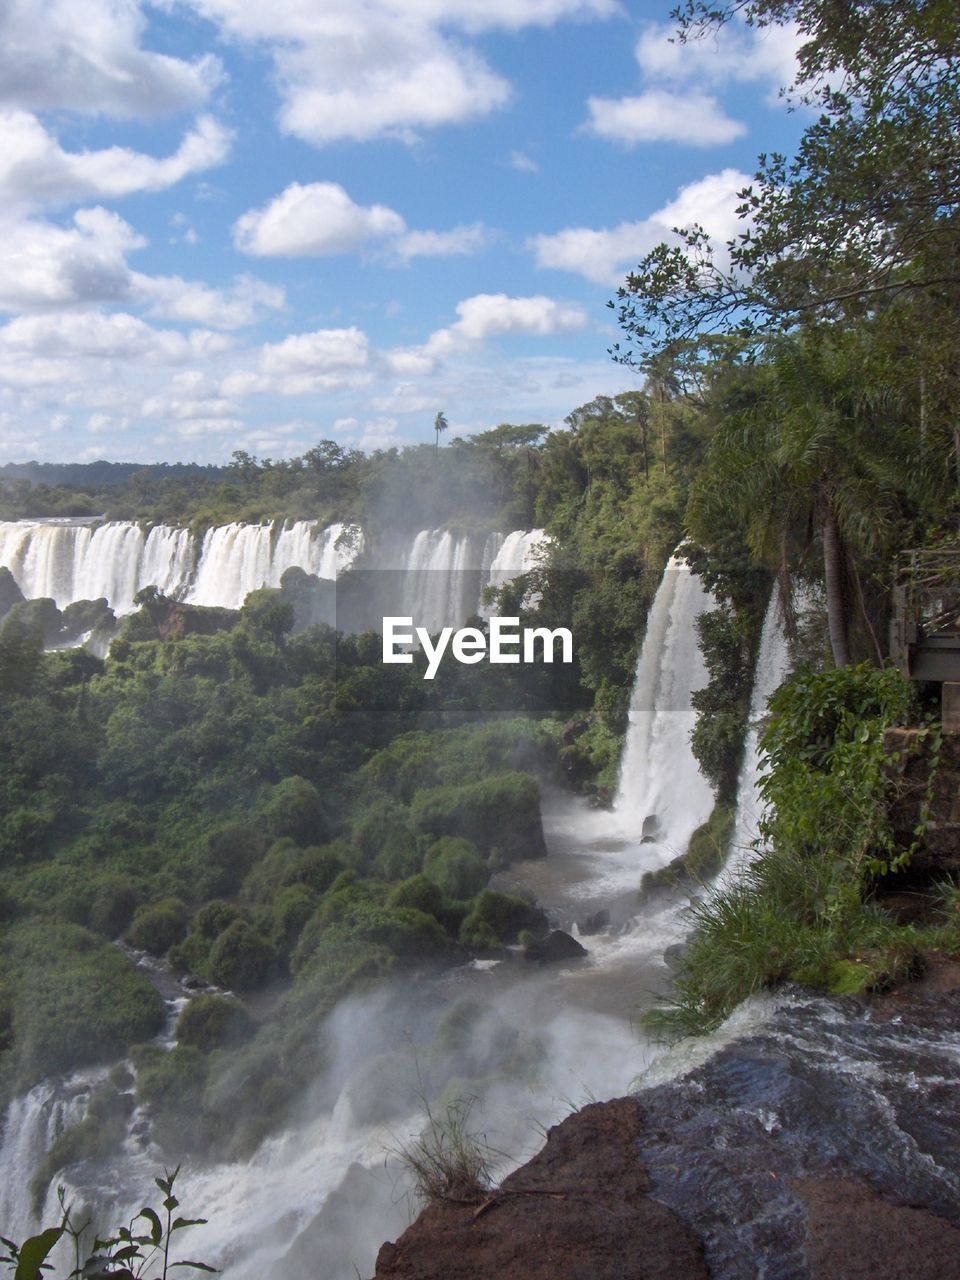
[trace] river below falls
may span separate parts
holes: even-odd
[[[530,1156],[541,1143],[544,1128],[584,1102],[625,1092],[658,1052],[637,1028],[638,1016],[670,988],[663,952],[684,934],[677,904],[638,913],[638,887],[643,871],[664,864],[675,852],[622,832],[615,814],[591,809],[580,799],[557,793],[545,795],[543,809],[548,859],[518,863],[496,876],[494,887],[535,896],[555,925],[577,935],[579,924],[599,910],[610,911],[610,926],[581,939],[589,955],[573,962],[536,966],[514,953],[501,962],[477,961],[416,982],[398,982],[339,1005],[327,1022],[324,1067],[293,1128],[264,1142],[248,1162],[205,1166],[187,1159],[180,1177],[181,1200],[190,1215],[207,1217],[210,1224],[190,1231],[189,1253],[222,1267],[227,1280],[261,1280],[275,1268],[289,1280],[351,1280],[370,1273],[377,1248],[387,1235],[398,1233],[418,1209],[396,1151],[425,1123],[417,1082],[443,1012],[465,1002],[480,1009],[468,1041],[457,1046],[437,1077],[445,1086],[429,1103],[441,1109],[459,1087],[477,1098],[471,1122],[488,1144],[498,1175]],[[177,1151],[159,1152],[139,1116],[139,1128],[114,1160],[72,1166],[60,1176],[74,1199],[94,1204],[111,1224],[141,1207],[161,1166],[177,1162]],[[22,1181],[42,1154],[43,1118],[21,1105],[17,1177]],[[516,1045],[521,1070],[494,1069],[494,1045],[506,1038]],[[25,1234],[37,1222],[3,1223],[3,1234]],[[45,1205],[44,1222],[57,1218],[53,1187]],[[50,1094],[37,1097],[37,1109],[54,1106]],[[75,1095],[85,1079],[83,1072],[70,1083]],[[83,1111],[74,1104],[69,1123]]]

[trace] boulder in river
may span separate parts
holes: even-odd
[[[530,940],[523,951],[525,959],[541,963],[551,963],[580,958],[588,954],[587,950],[570,935],[561,930],[553,930],[546,937]]]

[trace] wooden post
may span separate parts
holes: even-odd
[[[960,735],[960,682],[943,682],[942,687],[942,729],[944,734]]]

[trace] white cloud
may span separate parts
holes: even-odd
[[[162,318],[227,330],[237,329],[255,323],[266,310],[276,310],[284,307],[285,297],[283,289],[246,276],[239,277],[229,289],[216,289],[194,281],[187,281],[178,276],[150,276],[132,273],[132,294],[146,305],[148,314]]]
[[[0,224],[0,311],[69,306],[94,302],[121,301],[127,297],[130,285],[130,273],[125,258],[125,252],[143,247],[145,242],[121,217],[100,207],[76,211],[72,226],[60,227],[44,221],[26,220]]]
[[[722,245],[744,227],[736,215],[737,191],[749,184],[749,176],[735,169],[725,169],[720,173],[706,176],[681,188],[675,199],[646,219],[621,223],[611,228],[568,228],[552,235],[537,235],[529,241],[539,266],[570,271],[602,284],[615,284],[658,242],[675,240],[671,230],[698,222]]]
[[[423,355],[431,359],[483,342],[490,338],[513,334],[548,336],[582,329],[586,323],[586,314],[580,306],[560,302],[544,296],[512,297],[502,294],[479,294],[458,303],[456,309],[458,318],[451,326],[434,331],[422,349]]]
[[[332,0],[308,5],[301,0],[275,0],[269,5],[250,4],[248,0],[190,0],[192,6],[234,38],[267,46],[273,54],[281,93],[280,124],[285,131],[320,146],[339,139],[367,140],[386,136],[412,141],[418,130],[473,120],[505,105],[511,96],[510,85],[487,65],[478,51],[453,31],[467,37],[491,29],[517,30],[530,25],[547,26],[566,19],[607,17],[620,10],[616,0],[364,0]]]
[[[684,93],[653,89],[636,96],[617,99],[589,98],[587,105],[590,118],[584,128],[595,135],[629,144],[643,142],[668,141],[697,146],[715,146],[727,143],[746,133],[746,126],[726,115],[715,97],[695,91]]]
[[[220,394],[230,397],[268,394],[301,395],[364,385],[372,378],[372,356],[368,336],[355,326],[338,329],[326,329],[291,335],[279,342],[266,344],[247,356],[247,367],[236,369],[221,381]]]
[[[33,0],[6,0],[0,7],[0,105],[41,111],[63,109],[84,113],[144,117],[195,107],[205,100],[222,75],[218,59],[208,55],[191,62],[141,48],[146,25],[139,4],[132,0],[45,0],[41,7]]]
[[[518,150],[513,150],[510,154],[508,163],[511,167],[520,172],[536,173],[540,171],[540,167],[537,162],[525,153]]]
[[[20,316],[0,328],[0,356],[11,359],[27,357],[48,361],[86,359],[119,360],[154,366],[170,366],[224,351],[230,340],[201,330],[186,336],[176,331],[156,329],[137,317],[122,312],[108,313],[87,311],[82,313],[65,312],[51,315]]]
[[[645,76],[665,83],[721,86],[731,82],[766,84],[774,92],[791,84],[797,75],[796,53],[801,41],[795,25],[777,24],[762,28],[748,27],[743,21],[735,20],[726,24],[713,35],[683,43],[675,40],[675,28],[670,24],[652,24],[643,31],[635,48],[636,59]]]
[[[448,231],[409,231],[399,238],[393,247],[396,254],[404,260],[420,257],[431,257],[463,256],[475,253],[488,242],[489,234],[481,222],[454,228]]]
[[[706,91],[726,88],[730,83],[756,83],[767,87],[767,101],[776,101],[780,88],[792,84],[797,72],[796,52],[801,40],[794,26],[749,27],[743,20],[734,19],[712,35],[683,43],[677,40],[673,24],[650,24],[644,29],[635,46],[635,55],[645,83],[640,94],[616,98],[590,97],[587,102],[588,118],[582,129],[597,136],[629,144],[662,141],[698,146],[722,146],[747,133],[745,124],[728,116],[714,94]]]
[[[346,329],[328,329],[290,336],[278,343],[265,345],[262,349],[261,365],[267,373],[322,373],[337,369],[365,367],[369,360],[369,340],[363,332],[354,326]]]
[[[452,256],[475,253],[487,240],[487,232],[481,223],[457,227],[447,231],[410,230],[400,214],[385,205],[362,206],[355,203],[341,185],[331,182],[305,184],[293,183],[261,209],[253,209],[242,215],[234,225],[234,244],[242,251],[255,256],[316,256],[341,254],[363,250],[368,247],[383,249],[388,255],[406,261],[419,256]]]
[[[210,116],[201,116],[173,155],[159,159],[122,147],[72,153],[65,151],[34,115],[24,111],[0,112],[0,133],[4,139],[0,158],[0,197],[8,210],[12,207],[34,208],[80,200],[117,198],[139,191],[157,191],[172,186],[188,175],[224,162],[229,152],[230,135]]]
[[[401,235],[407,230],[401,215],[383,205],[364,207],[356,204],[338,183],[319,182],[305,185],[294,182],[262,209],[247,211],[234,226],[234,243],[239,250],[258,256],[339,254],[356,250],[370,241]]]

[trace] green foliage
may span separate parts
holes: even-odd
[[[186,934],[189,912],[184,903],[179,898],[169,897],[137,909],[126,935],[126,940],[129,944],[158,956],[162,956],[175,944],[182,941]]]
[[[462,837],[445,836],[433,843],[429,848],[424,859],[423,875],[435,884],[447,897],[455,899],[470,899],[484,887],[489,877],[489,870],[479,856],[472,842]]]
[[[484,888],[474,900],[469,913],[463,922],[460,933],[460,940],[465,946],[481,948],[502,942],[515,942],[522,930],[529,930],[541,933],[546,930],[546,918],[542,910],[515,896]]]
[[[243,992],[252,991],[267,984],[278,975],[279,963],[275,948],[263,934],[247,921],[237,918],[216,938],[205,965],[205,971],[218,986]]]
[[[150,983],[130,965],[121,952],[81,926],[33,922],[19,922],[8,929],[0,941],[4,973],[10,1000],[12,1044],[4,1055],[4,1072],[19,1081],[32,1081],[50,1073],[117,1058],[132,1043],[148,1039],[162,1027],[164,1005]]]
[[[645,894],[658,889],[694,889],[705,886],[719,872],[727,855],[735,819],[735,808],[731,805],[717,802],[707,821],[693,832],[686,850],[659,870],[645,873],[641,882],[641,891]]]
[[[875,877],[906,863],[911,851],[896,848],[888,816],[896,779],[882,748],[884,727],[908,721],[914,706],[915,690],[894,670],[879,671],[866,665],[816,674],[798,674],[783,684],[770,700],[771,720],[760,741],[766,774],[761,783],[762,795],[771,807],[761,825],[762,851],[735,886],[692,905],[693,934],[680,969],[673,1006],[652,1019],[673,1034],[714,1029],[740,1001],[756,991],[789,979],[841,995],[880,987],[916,971],[921,963],[919,937],[868,902]]]
[[[247,1011],[239,1001],[215,995],[197,995],[185,1005],[177,1021],[176,1037],[179,1044],[193,1047],[205,1053],[235,1044],[249,1036],[253,1030],[253,1023]]]
[[[420,791],[413,797],[410,810],[413,822],[420,831],[432,837],[459,836],[471,841],[482,855],[488,856],[495,851],[505,861],[542,856],[546,854],[539,805],[539,789],[535,780],[528,775],[515,772],[505,772],[459,786],[448,786]]]
[[[184,1268],[197,1272],[213,1273],[216,1269],[203,1262],[171,1259],[171,1249],[175,1233],[205,1223],[206,1219],[189,1219],[175,1214],[180,1204],[173,1187],[179,1172],[179,1167],[154,1181],[164,1197],[158,1210],[146,1205],[129,1223],[105,1238],[96,1237],[89,1247],[83,1244],[91,1223],[75,1221],[63,1188],[58,1189],[62,1218],[59,1226],[47,1229],[18,1245],[4,1238],[2,1243],[7,1252],[0,1259],[14,1274],[14,1280],[32,1280],[51,1269],[47,1259],[61,1240],[69,1241],[75,1263],[66,1280],[114,1276],[117,1280],[167,1280],[174,1269]]]
[[[443,911],[444,897],[440,887],[424,874],[419,874],[395,885],[387,899],[387,907],[413,908],[425,914],[439,917]]]
[[[746,731],[758,636],[757,611],[735,613],[729,605],[723,603],[719,608],[700,614],[696,623],[700,647],[708,673],[708,684],[691,695],[691,705],[698,714],[690,745],[704,775],[720,800],[728,804],[735,797],[743,742]]]
[[[291,776],[276,784],[262,803],[259,810],[259,825],[264,832],[276,838],[289,837],[301,846],[322,843],[326,832],[326,821],[320,795],[315,786],[303,777]]]
[[[770,700],[770,722],[761,739],[761,752],[768,772],[760,791],[772,810],[762,827],[763,837],[777,846],[809,853],[841,851],[857,875],[875,874],[903,864],[909,853],[896,848],[887,815],[895,784],[883,751],[883,731],[888,725],[909,723],[915,712],[916,689],[892,668],[881,672],[864,664],[841,671],[797,675],[783,684]]]

